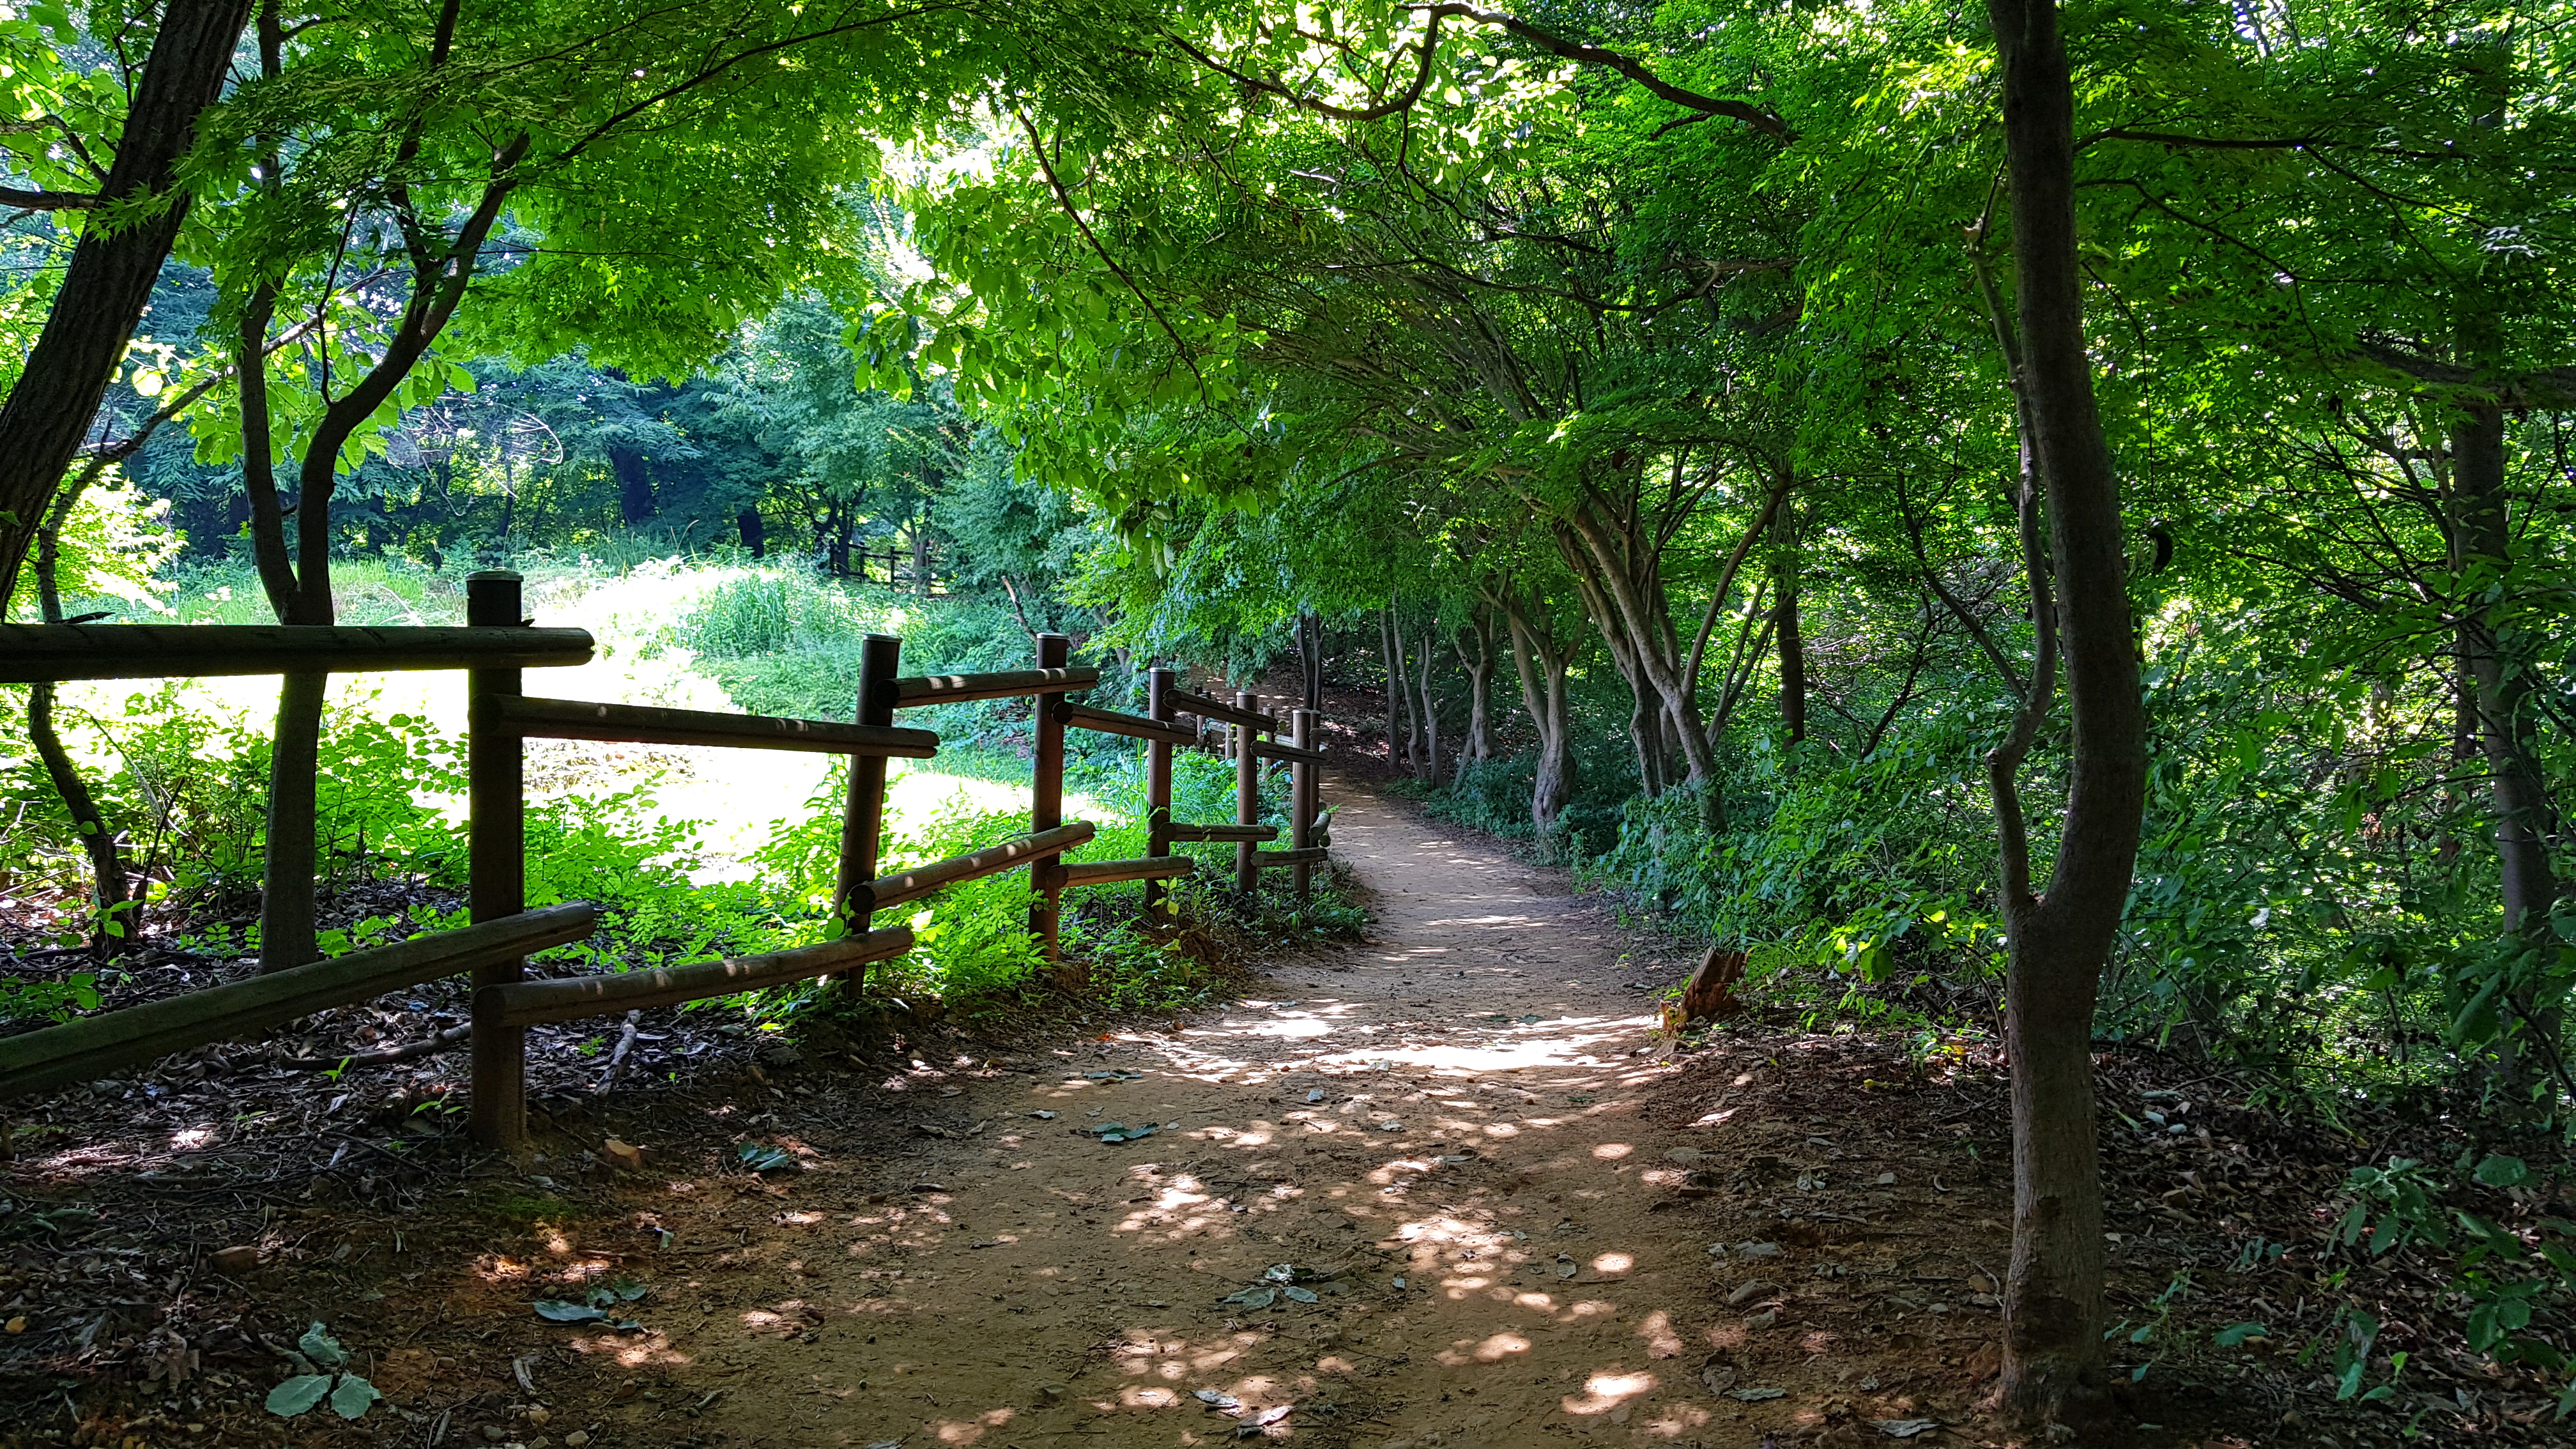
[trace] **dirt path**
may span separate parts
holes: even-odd
[[[1550,876],[1354,790],[1342,789],[1335,846],[1378,896],[1370,943],[1282,968],[1262,997],[1169,1034],[1123,1035],[999,1081],[922,1070],[888,1089],[939,1094],[957,1136],[902,1167],[920,1186],[863,1195],[809,1173],[776,1202],[673,1204],[701,1265],[684,1280],[660,1273],[658,1317],[697,1324],[621,1355],[672,1374],[653,1404],[630,1403],[621,1443],[705,1429],[670,1412],[722,1389],[701,1422],[735,1445],[1189,1445],[1263,1436],[1317,1444],[1509,1446],[1587,1433],[1600,1441],[1755,1446],[1800,1415],[1743,1353],[1777,1287],[1757,1275],[1771,1244],[1730,1255],[1750,1293],[1713,1283],[1708,1221],[1672,1211],[1695,1151],[1644,1119],[1646,1097],[1673,1069],[1656,1061],[1649,1004],[1673,966],[1628,967],[1614,926]],[[1113,1123],[1153,1131],[1134,1141],[1096,1140]]]

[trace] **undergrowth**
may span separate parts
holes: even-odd
[[[878,629],[904,637],[906,672],[1025,667],[1029,643],[1005,609],[820,579],[802,570],[647,561],[609,578],[574,561],[520,560],[542,616],[605,588],[625,591],[593,615],[604,652],[652,662],[655,685],[685,699],[690,674],[712,674],[740,709],[805,717],[848,718],[860,636]],[[660,773],[631,766],[528,801],[525,886],[531,908],[582,898],[603,907],[596,935],[537,957],[539,968],[619,971],[807,945],[826,936],[844,776],[838,768],[750,854],[751,879],[710,873],[704,822],[671,818],[659,808]],[[114,711],[61,710],[103,811],[122,826],[129,873],[143,880],[150,944],[224,958],[255,955],[269,741],[256,708],[229,710],[187,682],[127,693]],[[428,719],[343,694],[325,719],[319,799],[325,953],[332,955],[464,924],[463,742]],[[1168,1010],[1204,998],[1219,982],[1218,962],[1267,944],[1354,932],[1360,916],[1329,873],[1309,904],[1294,910],[1270,893],[1248,911],[1231,897],[1232,847],[1181,846],[1204,867],[1149,916],[1138,884],[1070,891],[1062,923],[1065,952],[1088,965],[1088,1001],[1115,1010]],[[31,750],[0,735],[0,768],[19,804],[0,823],[0,892],[12,897],[12,935],[56,954],[18,961],[0,981],[0,1021],[67,1017],[94,1006],[120,968],[70,956],[88,927],[80,843]],[[914,929],[914,950],[870,972],[871,987],[907,997],[1034,1006],[1055,990],[1029,927],[1026,871],[961,883],[878,921]],[[1116,860],[1146,854],[1142,746],[1074,731],[1066,790],[1099,833],[1068,860]],[[1006,700],[907,712],[902,721],[943,735],[937,773],[1023,787],[1029,782],[1029,702]],[[453,623],[463,596],[452,577],[391,558],[356,562],[338,571],[344,620],[367,623]],[[981,806],[963,789],[920,816],[891,820],[884,862],[889,870],[963,853],[1027,831],[1026,810]],[[167,606],[191,621],[259,622],[256,584],[220,566],[184,577]],[[1185,752],[1174,761],[1175,819],[1232,820],[1235,780],[1229,764]],[[819,994],[811,985],[732,999],[729,1006],[768,1016],[799,1008]],[[400,907],[332,909],[386,881],[403,885]],[[1284,770],[1265,792],[1269,822],[1286,828]]]

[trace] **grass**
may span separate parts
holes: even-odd
[[[531,899],[582,896],[610,906],[613,925],[580,951],[597,970],[803,945],[825,934],[841,786],[825,758],[764,751],[664,750],[550,741],[531,752]],[[532,693],[828,719],[850,717],[860,637],[886,631],[905,640],[905,673],[995,670],[1027,665],[1031,642],[1009,609],[969,598],[931,599],[736,558],[521,556],[529,612],[548,625],[587,628],[599,645],[591,665],[531,675]],[[256,881],[262,753],[272,680],[176,681],[167,692],[114,684],[67,689],[76,752],[129,816],[160,786],[134,771],[137,743],[184,720],[187,736],[161,754],[231,762],[214,773],[231,781],[229,891]],[[1160,1009],[1203,998],[1217,984],[1199,922],[1246,943],[1346,932],[1357,913],[1330,889],[1302,914],[1271,903],[1245,917],[1213,886],[1184,885],[1181,917],[1146,918],[1138,885],[1077,892],[1068,901],[1067,948],[1095,964],[1091,1008]],[[1025,699],[906,711],[903,723],[937,730],[944,744],[935,761],[900,762],[889,803],[889,864],[957,854],[1027,830],[1032,718]],[[922,945],[879,978],[906,994],[1031,1004],[1051,997],[1027,923],[1030,892],[1021,873],[960,885],[904,914]],[[464,727],[461,680],[435,672],[335,677],[335,721],[325,752],[345,753],[394,723],[422,761],[459,741]],[[1099,836],[1069,859],[1117,859],[1145,854],[1143,748],[1129,740],[1075,733],[1066,813],[1099,825]],[[334,589],[345,624],[406,625],[462,622],[465,574],[396,558],[335,561]],[[367,871],[454,877],[463,799],[436,769],[372,765],[351,756],[336,776],[402,783],[416,859],[369,858]],[[253,570],[227,561],[175,577],[160,620],[241,624],[271,621]],[[0,839],[0,879],[52,878],[68,909],[79,882],[76,840]],[[1176,816],[1228,821],[1234,814],[1232,767],[1189,753],[1176,760]],[[1231,879],[1231,846],[1195,846],[1210,881]],[[0,771],[33,768],[22,746],[0,738]],[[743,1009],[779,1011],[801,999],[791,992],[736,1002]],[[371,826],[367,849],[405,848]]]

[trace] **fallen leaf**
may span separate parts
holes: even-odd
[[[1221,1409],[1233,1409],[1241,1407],[1240,1400],[1233,1396],[1211,1389],[1194,1390],[1194,1397],[1214,1408]]]
[[[1940,1428],[1938,1421],[1927,1419],[1878,1419],[1872,1421],[1883,1433],[1896,1438],[1910,1438]]]
[[[793,1165],[792,1155],[783,1149],[768,1144],[746,1141],[738,1146],[737,1159],[755,1173],[764,1173]]]
[[[604,1155],[616,1167],[630,1171],[640,1170],[643,1164],[643,1153],[641,1148],[611,1135],[604,1143]]]
[[[330,1388],[332,1380],[326,1373],[291,1377],[275,1386],[266,1397],[265,1406],[268,1412],[281,1417],[293,1417],[308,1411],[321,1401]]]
[[[338,1385],[329,1396],[329,1403],[334,1412],[345,1420],[353,1420],[363,1416],[383,1395],[368,1381],[355,1375],[343,1375]]]
[[[1785,1397],[1787,1391],[1780,1388],[1753,1387],[1729,1390],[1728,1397],[1744,1402],[1755,1402],[1771,1400]]]

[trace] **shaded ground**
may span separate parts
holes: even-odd
[[[391,1153],[385,1126],[340,1131],[319,1174],[151,1179],[66,1097],[46,1105],[48,1138],[11,1168],[13,1258],[0,1284],[8,1442],[464,1445],[1187,1445],[1257,1437],[1326,1445],[2003,1443],[1971,1406],[1990,1372],[2008,1204],[2000,1075],[1977,1054],[1754,1024],[1679,1057],[1649,1027],[1679,963],[1645,954],[1551,873],[1345,787],[1334,846],[1377,895],[1370,943],[1285,962],[1233,1008],[1158,1027],[994,1048],[932,1026],[890,1067],[823,1043],[718,1070],[656,1060],[651,1090],[557,1101],[546,1156],[526,1163]],[[2333,1406],[2261,1345],[2218,1354],[2207,1331],[2259,1302],[2310,1333],[2328,1301],[2301,1253],[2264,1261],[2217,1302],[2162,1293],[2182,1266],[2219,1280],[2232,1244],[2310,1238],[2339,1165],[2289,1156],[2262,1116],[2200,1101],[2189,1070],[2145,1058],[2107,1061],[2120,1302],[2152,1330],[2123,1361],[2158,1360],[2098,1442],[2187,1445],[2391,1443],[2409,1416],[2434,1435],[2535,1443],[2552,1431],[2463,1362],[2390,1412]],[[286,1427],[258,1410],[297,1333],[324,1320],[391,1402],[349,1426],[318,1410]],[[550,1323],[531,1308],[616,1285],[599,1322]],[[609,1138],[643,1149],[639,1170],[613,1166]]]

